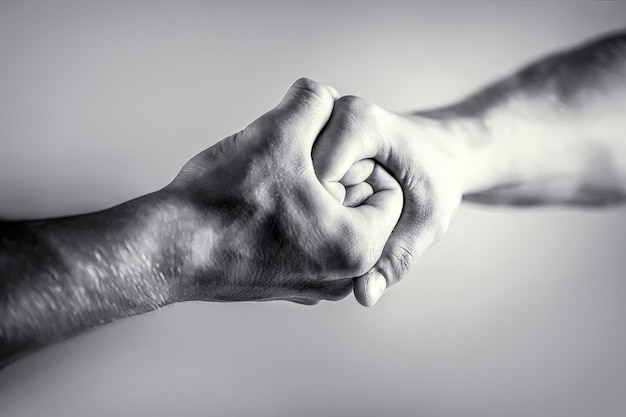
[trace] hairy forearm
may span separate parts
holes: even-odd
[[[27,352],[104,323],[153,310],[170,302],[172,278],[181,273],[177,259],[181,256],[175,244],[178,227],[169,214],[168,204],[155,193],[101,212],[71,217],[38,221],[0,223],[0,363]]]
[[[464,199],[486,203],[507,204],[607,204],[626,201],[626,32],[607,37],[539,61],[496,83],[457,104],[444,108],[413,114],[418,122],[426,120],[431,124],[436,123],[438,134],[453,141],[465,170]]]

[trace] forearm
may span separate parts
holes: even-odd
[[[506,204],[607,204],[626,200],[626,33],[603,39],[540,61],[452,106],[412,115],[420,123],[435,124],[437,135],[452,142],[464,170],[464,199],[487,203]]]
[[[169,203],[155,193],[101,212],[78,216],[40,221],[0,223],[0,362],[105,323],[156,309],[170,302],[172,278],[181,272],[177,260],[181,256],[175,244],[178,227],[170,213]]]

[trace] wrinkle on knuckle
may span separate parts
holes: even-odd
[[[441,239],[448,231],[453,214],[452,205],[439,194],[433,182],[427,177],[409,180],[409,185],[406,189],[405,198],[407,202],[405,205],[406,212],[419,228],[419,232],[425,240],[427,238],[431,240],[429,246]]]
[[[321,84],[311,79],[307,78],[300,78],[293,84],[293,88],[301,92],[303,97],[311,103],[320,102],[322,103],[331,100],[332,98],[329,91]]]
[[[372,103],[365,99],[361,97],[351,95],[347,95],[340,98],[336,101],[335,106],[340,109],[344,112],[349,113],[359,118],[366,116],[372,112],[374,107]]]
[[[296,106],[303,110],[310,111],[314,110],[316,111],[328,108],[328,110],[332,109],[333,103],[333,98],[329,90],[321,84],[308,78],[301,78],[293,84],[290,90],[291,100],[290,99],[291,104]]]
[[[355,96],[343,96],[336,101],[333,108],[333,117],[331,120],[340,136],[346,135],[351,136],[356,136],[360,141],[369,140],[381,140],[379,125],[379,121],[373,110],[375,106],[365,99]]]
[[[410,245],[407,243],[398,245],[391,255],[391,262],[392,268],[393,278],[387,277],[390,281],[395,282],[400,281],[407,272],[408,272],[416,257]]]
[[[405,203],[404,207],[411,220],[421,225],[426,225],[434,215],[437,205],[437,199],[432,181],[424,176],[407,175],[401,182],[404,192]]]

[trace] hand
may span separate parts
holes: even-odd
[[[362,275],[372,267],[383,251],[383,247],[400,215],[402,204],[402,192],[398,183],[380,166],[361,164],[344,169],[353,183],[367,181],[373,194],[359,207],[344,207],[324,188],[316,176],[311,158],[313,144],[330,117],[334,102],[333,91],[311,80],[301,79],[292,86],[280,104],[239,133],[227,138],[190,160],[171,184],[162,191],[186,209],[179,217],[190,243],[183,261],[182,271],[173,287],[176,300],[202,300],[225,301],[281,299],[310,304],[322,299],[336,300],[345,297],[352,289],[352,277]],[[361,204],[363,198],[352,192],[351,199]],[[331,149],[333,141],[329,138],[326,146]]]
[[[448,136],[442,136],[436,122],[423,117],[399,115],[385,110],[361,98],[346,96],[337,100],[328,125],[314,146],[313,157],[315,170],[320,180],[328,190],[340,197],[344,192],[348,201],[355,190],[345,180],[351,168],[362,161],[372,159],[386,168],[401,185],[404,196],[404,205],[401,217],[385,247],[382,255],[370,272],[356,280],[354,290],[359,303],[368,306],[375,304],[382,293],[379,288],[382,280],[384,287],[395,283],[401,279],[415,259],[440,238],[446,231],[462,197],[464,169],[462,148]]]

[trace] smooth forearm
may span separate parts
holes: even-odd
[[[178,259],[181,255],[175,243],[179,229],[171,214],[171,203],[162,199],[159,194],[151,194],[102,212],[64,218],[27,222],[0,223],[0,360],[29,351],[105,323],[156,309],[170,302],[172,278],[181,273]]]
[[[436,134],[458,149],[459,163],[463,165],[464,199],[488,203],[515,204],[606,204],[626,200],[626,57],[626,33],[603,39],[540,61],[452,106],[431,111],[417,113],[411,116],[421,124],[426,120],[437,127]]]

